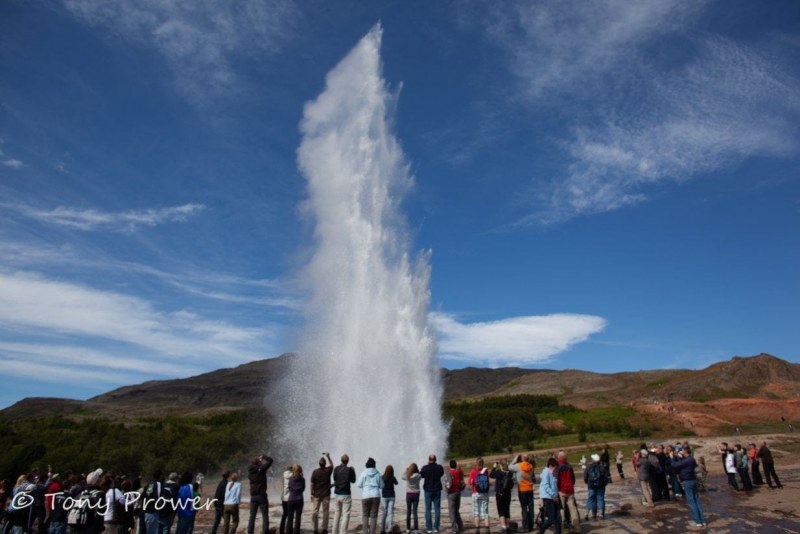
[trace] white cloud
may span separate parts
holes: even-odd
[[[470,323],[461,323],[453,315],[437,312],[429,315],[431,323],[438,334],[439,350],[440,357],[496,366],[509,365],[525,365],[547,362],[555,355],[569,349],[572,345],[585,341],[590,336],[604,330],[606,323],[604,319],[596,316],[572,314],[555,314],[544,316],[523,316],[488,322]]]
[[[273,53],[286,41],[297,14],[295,5],[289,0],[242,0],[235,2],[223,0],[107,0],[100,2],[89,0],[64,0],[65,6],[79,18],[92,25],[109,28],[117,36],[155,48],[164,58],[173,70],[177,87],[191,100],[200,103],[209,97],[236,91],[241,81],[234,66],[239,56],[256,52]]]
[[[205,206],[201,204],[192,204],[154,209],[131,210],[122,212],[108,212],[92,209],[80,209],[64,207],[60,207],[50,210],[43,210],[20,204],[6,204],[4,205],[28,217],[42,222],[86,231],[106,229],[125,231],[131,231],[140,226],[154,226],[169,222],[183,222],[204,210]]]
[[[488,32],[508,54],[512,70],[519,80],[518,94],[529,109],[559,114],[572,133],[560,142],[567,160],[561,173],[552,179],[536,183],[537,206],[520,224],[552,224],[580,215],[609,211],[647,200],[648,194],[665,182],[688,180],[709,172],[732,167],[751,156],[782,157],[799,153],[800,84],[786,60],[787,52],[772,52],[770,43],[744,44],[712,33],[702,26],[704,2],[669,2],[571,2],[523,4],[486,26]]]
[[[2,163],[4,166],[9,167],[15,170],[21,170],[26,165],[21,161],[14,158],[10,158],[3,161]]]
[[[224,363],[239,363],[267,356],[270,333],[262,329],[240,327],[226,322],[202,317],[188,311],[168,312],[158,311],[147,301],[126,295],[43,278],[35,273],[0,273],[0,328],[16,336],[29,336],[66,338],[90,347],[97,343],[113,343],[126,348],[137,347],[150,360],[161,362],[165,357],[177,361],[189,361],[191,365],[212,362],[217,365]]]

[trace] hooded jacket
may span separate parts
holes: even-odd
[[[362,489],[362,499],[371,498],[381,498],[381,489],[383,488],[384,482],[380,473],[375,467],[371,467],[365,469],[360,475],[356,485]]]

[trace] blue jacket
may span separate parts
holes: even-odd
[[[550,468],[546,467],[542,471],[541,475],[540,490],[540,497],[543,499],[552,499],[554,500],[558,498],[558,492],[557,481]]]
[[[690,480],[696,480],[695,469],[697,465],[696,460],[690,456],[680,460],[673,460],[671,465],[673,469],[678,475],[681,481]]]
[[[362,499],[369,498],[381,498],[381,490],[385,484],[379,471],[374,466],[366,469],[361,474],[357,482],[357,486],[362,489]]]

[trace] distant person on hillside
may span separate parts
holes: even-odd
[[[580,532],[580,515],[575,497],[575,483],[576,479],[573,467],[569,464],[565,451],[560,451],[557,456],[558,465],[557,476],[559,503],[564,512],[564,526],[574,532]],[[569,520],[566,519],[568,514]]]
[[[419,527],[418,518],[418,509],[420,493],[420,476],[419,469],[416,463],[410,463],[401,478],[407,482],[406,497],[406,506],[407,510],[406,525],[406,533],[418,531]]]
[[[763,466],[765,478],[770,488],[776,487],[781,488],[783,487],[774,469],[774,461],[770,450],[767,446],[766,441],[761,441],[761,445],[758,451],[758,458],[760,459]],[[774,478],[775,484],[774,486],[772,480]]]
[[[476,459],[476,466],[470,472],[468,483],[470,485],[472,493],[472,507],[475,526],[476,530],[476,534],[480,534],[481,526],[482,522],[489,534],[489,502],[490,474],[488,470],[485,466],[483,458],[480,457]]]
[[[540,534],[544,534],[547,529],[552,525],[554,528],[554,534],[561,534],[561,521],[560,508],[557,504],[558,500],[558,491],[555,473],[558,465],[557,460],[553,458],[549,458],[546,465],[541,474],[540,493],[545,510],[545,519],[539,527]]]
[[[333,471],[335,508],[333,534],[345,534],[348,529],[352,505],[351,484],[355,483],[356,479],[355,470],[348,465],[349,461],[349,455],[343,454],[341,458],[341,463]]]
[[[460,513],[461,493],[465,488],[465,478],[462,469],[458,467],[456,460],[450,460],[449,464],[449,468],[446,472],[446,481],[449,517],[453,534],[457,534],[465,528]]]
[[[750,443],[748,449],[747,454],[749,462],[751,467],[752,481],[754,485],[763,485],[764,481],[761,474],[760,467],[760,462],[758,456],[758,450],[755,443]]]
[[[697,463],[695,459],[682,451],[679,452],[675,451],[671,455],[671,465],[677,472],[679,477],[682,482],[687,504],[690,510],[690,513],[696,527],[706,527],[703,506],[697,491],[697,486],[696,471]]]
[[[383,487],[381,491],[381,500],[383,507],[380,523],[380,528],[381,534],[385,534],[391,531],[394,523],[394,508],[396,496],[395,486],[399,483],[394,475],[394,467],[390,464],[386,466],[382,476],[383,480]]]
[[[506,460],[501,460],[495,464],[490,474],[490,478],[495,479],[495,495],[498,514],[501,530],[501,534],[507,533],[509,526],[511,497],[515,482],[515,476],[508,468]]]
[[[650,481],[650,479],[654,469],[648,458],[649,454],[646,448],[643,447],[639,453],[639,458],[637,466],[637,476],[643,496],[643,504],[649,507],[653,507],[654,505]]]
[[[605,520],[605,489],[608,482],[607,477],[607,472],[601,461],[601,456],[597,454],[591,454],[592,463],[584,473],[584,481],[587,485],[588,492],[587,505],[587,510],[585,520],[589,520],[589,513],[591,512],[593,521],[597,519],[599,509],[601,513],[601,517]]]
[[[616,456],[616,465],[618,473],[621,479],[625,478],[623,470],[624,455],[621,449],[618,449]]]
[[[746,491],[753,491],[753,485],[749,473],[748,456],[746,452],[740,444],[735,444],[734,448],[735,464],[737,471],[742,482],[743,489]]]
[[[369,457],[365,465],[365,470],[360,474],[356,484],[362,491],[362,516],[363,534],[377,534],[377,520],[380,506],[381,496],[381,492],[384,482],[380,472],[376,468],[376,463],[374,459]]]
[[[227,469],[222,472],[222,477],[216,488],[214,496],[214,508],[215,512],[214,521],[212,527],[211,534],[217,534],[219,526],[223,518],[225,494],[228,481],[231,473]]]
[[[330,457],[330,453],[325,452],[324,457],[319,459],[319,467],[313,471],[310,478],[311,508],[312,510],[311,517],[314,534],[319,534],[319,515],[320,507],[322,510],[322,534],[328,534],[329,511],[330,505],[331,483],[331,477],[333,470],[333,462]]]
[[[420,476],[424,480],[423,487],[425,494],[425,515],[426,529],[430,532],[439,532],[441,511],[441,506],[442,480],[444,476],[444,470],[442,466],[437,463],[437,458],[435,454],[430,454],[428,458],[428,462],[420,471]]]
[[[263,454],[253,459],[248,469],[248,475],[250,486],[250,510],[247,530],[247,534],[254,534],[256,517],[260,510],[262,518],[262,534],[267,534],[269,525],[267,487],[267,472],[273,462],[273,458]]]
[[[533,485],[535,481],[534,466],[531,462],[528,455],[518,455],[509,465],[509,469],[515,473],[516,480],[518,487],[518,495],[520,504],[522,519],[521,532],[532,532],[534,525],[534,494]]]

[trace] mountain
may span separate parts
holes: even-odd
[[[548,394],[558,396],[561,402],[584,408],[618,405],[650,406],[662,403],[706,403],[721,399],[760,399],[771,402],[792,400],[794,406],[800,396],[800,366],[767,354],[749,357],[735,357],[700,370],[654,370],[606,374],[577,370],[536,370],[516,368],[486,369],[473,367],[453,370],[442,369],[444,400],[520,394]],[[285,354],[276,358],[252,362],[183,379],[152,381],[116,389],[85,401],[45,398],[26,398],[0,412],[0,417],[11,419],[38,417],[52,415],[103,415],[111,417],[209,413],[262,406],[277,380],[281,378],[293,355]]]

